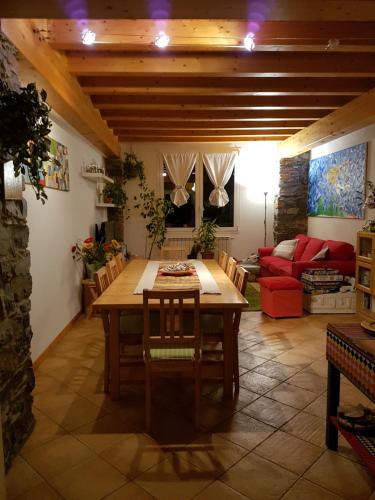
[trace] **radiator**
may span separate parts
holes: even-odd
[[[195,241],[193,237],[177,237],[179,238],[168,237],[164,245],[167,246],[171,246],[185,249],[187,254],[189,253]],[[217,261],[221,251],[224,251],[231,255],[231,243],[232,237],[217,237],[216,240],[215,257]]]

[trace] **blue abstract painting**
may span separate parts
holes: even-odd
[[[316,216],[321,217],[336,217],[360,219],[364,218],[365,185],[366,169],[367,144],[363,143],[310,161],[308,188],[308,215],[312,217]]]

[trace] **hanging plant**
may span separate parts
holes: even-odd
[[[29,179],[37,198],[44,202],[48,198],[40,181],[45,174],[43,167],[43,162],[49,160],[49,148],[50,142],[48,138],[52,124],[49,118],[50,107],[46,104],[47,93],[43,90],[39,93],[36,88],[35,84],[31,83],[17,91],[11,90],[5,81],[0,81],[0,162],[13,161],[15,176],[28,173]]]
[[[102,193],[104,200],[112,199],[110,203],[112,203],[118,208],[124,209],[126,205],[127,197],[125,192],[121,184],[117,182],[113,183],[106,183]]]
[[[135,154],[131,152],[132,153],[125,153],[124,160],[122,164],[122,169],[124,182],[126,182],[128,179],[137,177],[141,180],[145,178],[144,170],[144,166],[142,161],[137,158]]]

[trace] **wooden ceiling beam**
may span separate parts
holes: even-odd
[[[219,130],[260,130],[287,129],[296,131],[302,129],[314,121],[312,120],[302,122],[290,121],[243,122],[239,121],[215,121],[213,124],[212,121],[196,121],[185,120],[181,121],[158,121],[157,126],[158,130],[169,129],[187,130],[191,129],[198,130],[212,129]],[[139,130],[156,129],[155,120],[142,121],[140,120],[118,120],[107,120],[108,126],[118,131],[123,129],[130,130]]]
[[[114,129],[114,131],[119,137],[128,136],[143,136],[166,137],[211,137],[234,136],[238,137],[247,136],[268,136],[289,136],[295,133],[295,129],[282,129],[260,130],[220,130],[213,127],[209,130],[198,130],[194,129],[186,130],[175,130],[177,129],[161,130],[156,128],[148,130],[140,129],[142,130],[130,129]]]
[[[246,0],[189,0],[175,0],[171,2],[160,3],[127,1],[121,0],[87,0],[81,3],[69,2],[47,2],[43,0],[17,0],[17,2],[4,1],[0,3],[0,17],[11,18],[112,19],[146,19],[150,18],[169,19],[247,19],[325,21],[375,21],[375,3],[371,0],[314,0],[313,4],[308,0],[290,0],[259,2],[250,2]]]
[[[108,156],[120,156],[120,146],[116,138],[101,117],[88,98],[82,91],[78,82],[67,70],[65,58],[39,39],[35,34],[32,22],[28,20],[17,20],[1,19],[1,30],[39,74],[43,80],[43,84],[48,96],[47,100],[49,105],[89,140]]]
[[[307,127],[281,143],[279,147],[280,154],[285,157],[294,156],[298,154],[309,150],[312,148],[325,143],[359,129],[375,123],[375,89],[374,89],[356,98],[349,103]]]
[[[207,53],[181,54],[166,53],[160,54],[113,52],[72,52],[68,53],[69,72],[77,76],[125,76],[148,75],[156,77],[163,75],[168,76],[184,75],[191,76],[243,76],[264,77],[269,76],[288,77],[305,77],[318,76],[351,77],[355,76],[370,77],[375,77],[375,66],[373,62],[373,54],[360,53],[350,54],[327,52],[321,53],[299,53],[287,52],[219,53],[213,54]]]
[[[256,93],[274,93],[278,95],[300,95],[307,94],[330,95],[358,95],[375,87],[375,78],[334,78],[330,77],[282,78],[224,77],[162,77],[158,78],[152,77],[109,77],[103,76],[91,77],[79,77],[79,81],[84,92],[93,95],[101,94],[116,95],[126,94],[139,95],[147,94],[162,95],[236,95],[252,95]]]
[[[122,120],[133,119],[149,121],[174,120],[180,121],[183,120],[228,120],[253,121],[278,120],[291,119],[297,121],[316,120],[328,114],[330,110],[316,109],[296,109],[292,110],[288,109],[282,109],[234,110],[219,110],[215,109],[205,110],[161,110],[149,109],[146,114],[139,109],[130,109],[126,110],[116,109],[106,110],[102,109],[101,114],[102,118],[106,120]]]
[[[156,137],[152,135],[148,136],[136,136],[132,135],[128,136],[120,136],[119,138],[120,142],[188,142],[233,142],[266,141],[282,141],[290,137],[287,135],[280,135],[267,134],[263,135],[234,136],[213,137],[215,136],[205,137],[200,136],[194,137],[188,135],[179,137],[172,136]]]

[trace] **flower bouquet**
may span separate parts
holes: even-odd
[[[82,241],[80,239],[71,249],[74,262],[75,261],[82,261],[84,264],[86,277],[89,279],[93,279],[93,274],[101,267],[106,264],[106,254],[104,249],[102,245],[96,242],[93,237],[89,237]]]

